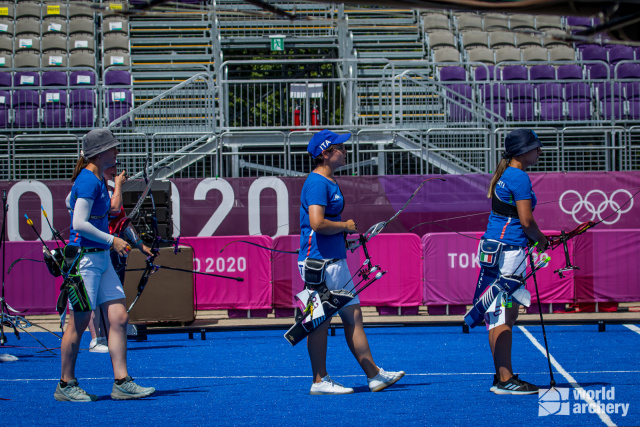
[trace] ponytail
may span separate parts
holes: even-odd
[[[509,164],[509,159],[502,158],[498,164],[494,174],[491,180],[489,188],[487,195],[488,198],[491,198],[493,194],[496,185],[499,180],[504,172],[507,168]]]
[[[83,156],[80,156],[77,162],[74,170],[72,176],[71,181],[74,182],[81,171],[89,165],[89,160],[84,158]]]

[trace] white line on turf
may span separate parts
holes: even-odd
[[[274,376],[264,375],[230,376],[225,376],[220,375],[216,376],[136,376],[137,379],[159,379],[163,380],[186,379],[219,379],[223,380],[232,379],[286,379],[309,378],[309,375]],[[406,377],[417,376],[423,377],[436,376],[490,376],[494,374],[493,372],[450,372],[448,373],[407,373]],[[59,381],[59,378],[0,378],[0,383],[5,382],[51,381]],[[640,370],[625,370],[623,371],[580,371],[570,372],[570,374],[594,374],[596,375],[604,373],[640,373]],[[94,380],[109,380],[113,377],[93,377],[89,378],[82,378],[81,381]],[[541,371],[539,372],[522,372],[523,375],[544,375],[549,371]],[[357,378],[363,375],[340,375],[336,374],[335,378]]]
[[[571,386],[577,390],[583,390],[583,388],[557,361],[549,352],[549,358],[551,363],[560,374],[568,381]],[[597,408],[596,402],[586,394],[583,394],[583,398],[589,404],[590,408],[594,410],[602,421],[608,426],[617,426],[606,413],[600,413],[599,411],[595,411]],[[541,351],[544,357],[546,358],[546,350],[526,328],[522,326],[517,326],[540,352]]]
[[[622,326],[624,326],[631,330],[632,331],[636,332],[636,333],[640,334],[640,328],[634,325],[629,324],[625,324]]]

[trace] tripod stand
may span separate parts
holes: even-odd
[[[5,271],[6,249],[6,219],[8,210],[6,189],[4,190],[2,199],[3,203],[3,211],[2,228],[0,234],[0,244],[2,247],[2,280],[0,302],[0,314],[1,318],[0,325],[0,346],[4,346],[7,341],[4,331],[5,326],[12,329],[17,339],[20,339],[18,328],[22,328],[26,326],[30,326],[28,321],[21,316],[17,315],[12,315],[11,312],[16,313],[21,313],[8,305],[5,299]]]

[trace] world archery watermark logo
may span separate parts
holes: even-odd
[[[579,224],[585,221],[592,221],[596,219],[606,224],[613,224],[619,221],[622,215],[630,211],[633,206],[633,195],[624,189],[618,189],[609,194],[601,190],[595,189],[588,192],[584,198],[577,190],[567,190],[560,196],[559,205],[562,211],[572,216],[575,222]],[[590,218],[583,217],[584,213],[590,214]]]
[[[615,387],[602,387],[601,389],[593,390],[561,388],[543,389],[539,389],[539,399],[538,416],[560,415],[583,414],[619,414],[623,417],[627,415],[629,410],[629,403],[616,403]]]

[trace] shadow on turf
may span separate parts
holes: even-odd
[[[128,347],[127,350],[128,351],[148,350],[155,349],[165,349],[180,348],[184,348],[187,346],[183,345],[166,345],[162,346],[162,345],[155,346],[151,345],[153,346]]]
[[[407,384],[397,383],[381,391],[381,393],[387,392],[400,391],[404,389],[416,386],[428,386],[432,383],[423,383],[415,384],[417,383]],[[368,386],[361,386],[357,387],[352,387],[355,393],[371,393],[371,392]]]
[[[131,399],[134,400],[152,400],[157,397],[174,396],[178,396],[187,393],[205,393],[209,391],[205,390],[200,390],[204,387],[188,387],[186,388],[177,389],[171,390],[158,390],[152,395],[148,397],[137,399]],[[99,396],[98,400],[113,400],[109,394],[107,395]]]

